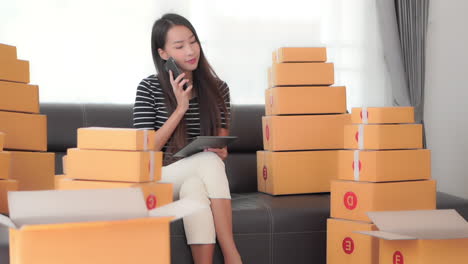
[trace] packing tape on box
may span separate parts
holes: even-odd
[[[145,129],[143,133],[144,133],[143,142],[144,140],[143,147],[145,151],[148,149],[148,130]]]
[[[154,151],[150,151],[150,181],[154,181],[155,160],[154,161],[155,153]]]
[[[358,125],[358,149],[364,149],[364,125]]]
[[[367,107],[362,107],[362,123],[364,124],[368,124],[368,111]]]
[[[354,168],[354,179],[355,181],[359,181],[360,179],[360,166],[359,161],[360,163],[359,156],[360,152],[359,150],[355,150],[354,153],[354,162],[353,160]]]

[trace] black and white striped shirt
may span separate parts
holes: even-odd
[[[160,129],[169,117],[168,111],[165,104],[165,97],[160,83],[157,76],[151,74],[150,76],[142,80],[138,86],[136,96],[133,112],[134,127],[140,129],[152,129],[156,130]],[[200,137],[200,117],[198,96],[189,100],[189,107],[184,116],[187,130],[187,142],[189,142],[199,135]],[[221,87],[220,85],[221,94],[225,101],[229,117],[230,105],[230,95],[228,85],[223,81]],[[177,160],[171,157],[175,150],[168,146],[167,142],[162,150],[165,155],[165,166]],[[226,129],[227,125],[226,115],[221,109],[221,127]]]

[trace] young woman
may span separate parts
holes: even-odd
[[[201,135],[214,135],[225,136],[229,134],[230,104],[229,88],[226,83],[220,80],[207,61],[195,29],[188,20],[178,14],[166,14],[153,24],[151,43],[153,60],[158,74],[150,76],[142,80],[137,89],[136,99],[134,107],[134,127],[141,129],[156,129],[156,150],[164,151],[164,163],[161,182],[173,183],[175,199],[189,197],[210,205],[207,209],[183,219],[187,241],[191,248],[194,263],[212,263],[215,242],[217,238],[227,264],[237,264],[242,262],[234,241],[232,231],[232,213],[229,187],[223,160],[227,158],[227,149],[207,149],[203,152],[181,159],[175,159],[172,155],[195,137]],[[164,64],[170,57],[174,58],[178,66],[184,73],[175,79],[172,71],[166,72]],[[183,88],[186,83],[187,89]]]

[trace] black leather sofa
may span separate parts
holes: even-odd
[[[329,216],[330,210],[330,199],[329,193],[301,195],[289,195],[276,197],[257,192],[256,165],[256,151],[263,149],[262,140],[261,117],[264,113],[264,105],[233,105],[231,134],[240,137],[229,149],[230,154],[226,162],[226,168],[232,194],[234,236],[244,263],[267,264],[296,263],[318,264],[326,263],[326,220]],[[96,126],[115,127],[132,127],[132,105],[94,104],[41,104],[41,113],[48,115],[48,150],[56,153],[56,174],[62,174],[62,164],[61,159],[67,148],[76,147],[76,129],[80,127]],[[182,221],[180,220],[171,224],[171,247],[172,263],[178,264],[187,263],[192,263],[190,250],[186,243]],[[445,193],[438,193],[437,204],[439,208],[455,208],[466,218],[468,218],[468,201]],[[217,245],[214,263],[223,263],[222,253]]]

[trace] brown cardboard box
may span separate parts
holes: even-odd
[[[3,148],[9,149],[20,150],[43,151],[47,151],[47,117],[44,115],[19,113],[0,111],[0,130],[6,134],[7,139]]]
[[[326,47],[282,47],[277,50],[273,54],[276,58],[272,61],[278,63],[299,62],[324,62],[327,60]]]
[[[265,90],[265,99],[266,115],[282,115],[293,114],[297,115],[302,114],[323,114],[346,113],[346,88],[342,86],[336,87],[277,87]]]
[[[373,150],[396,149],[418,149],[422,148],[422,124],[399,124],[395,125],[347,125],[344,129],[344,149],[360,149]]]
[[[0,110],[31,113],[39,113],[39,89],[37,85],[31,85],[19,83],[0,81]]]
[[[414,123],[414,107],[363,107],[361,108],[352,108],[352,123],[374,124],[393,123]]]
[[[344,181],[339,180],[331,182],[331,217],[352,220],[369,222],[370,221],[366,213],[376,211],[424,210],[431,210],[436,208],[436,182],[432,180],[394,182],[376,183],[364,182]]]
[[[1,132],[0,133],[0,151],[3,151],[5,141],[5,137],[6,137],[5,133]]]
[[[155,130],[143,130],[127,128],[115,128],[93,127],[89,127],[87,128],[79,128],[77,131],[77,147],[80,149],[91,149],[114,150],[132,150],[139,151],[154,150]]]
[[[132,182],[146,182],[159,181],[161,177],[162,167],[162,152],[146,151],[122,151],[100,150],[86,150],[73,148],[67,150],[67,178],[87,180],[109,181]]]
[[[93,181],[87,180],[78,180],[68,179],[59,174],[57,181],[56,190],[69,190],[92,189],[124,188],[133,187],[137,187],[142,189],[145,201],[148,208],[150,210],[173,202],[173,185],[169,183],[159,183],[155,182],[145,183],[136,183],[114,182]]]
[[[30,82],[29,69],[29,63],[28,61],[20,60],[14,60],[16,61],[12,61],[4,62],[0,63],[0,80],[7,81],[17,82],[22,83],[28,83]]]
[[[333,63],[276,63],[278,64],[273,64],[271,77],[272,79],[272,86],[292,86],[294,85],[299,86],[320,85],[318,86],[330,85],[334,84],[334,67]]]
[[[291,150],[308,150],[331,149],[343,149],[343,133],[345,125],[350,124],[350,115],[346,114],[341,114],[337,115],[313,115],[291,116],[266,116],[262,117],[263,136],[263,141],[264,149],[272,151]]]
[[[431,179],[431,151],[427,149],[417,149],[415,150],[392,150],[378,151],[356,150],[344,150],[339,152],[339,163],[338,178],[342,180],[350,180],[376,182],[399,181]]]
[[[8,151],[11,155],[11,178],[18,180],[19,184],[18,190],[22,191],[41,190],[50,190],[54,189],[55,161],[55,153],[32,152],[14,151]]]
[[[10,168],[11,156],[9,152],[4,151],[0,151],[0,179],[9,179],[10,177]]]
[[[468,224],[454,209],[448,210],[418,211],[386,212],[370,212],[369,216],[376,224],[380,231],[361,231],[358,233],[369,235],[380,239],[379,264],[428,264],[451,263],[468,263]]]
[[[18,189],[18,182],[15,180],[0,180],[0,214],[9,214],[7,193],[10,191],[17,191]]]
[[[337,173],[336,166],[338,158],[338,151],[307,151],[283,152],[257,151],[257,171],[258,191],[275,195],[290,194],[311,193],[330,192],[330,180],[335,180]]]
[[[4,44],[0,44],[0,63],[6,63],[17,60],[17,52],[16,47]]]
[[[378,264],[379,254],[379,246],[378,239],[361,234],[353,233],[356,231],[374,231],[378,229],[375,225],[363,222],[329,218],[327,222],[327,264]]]

